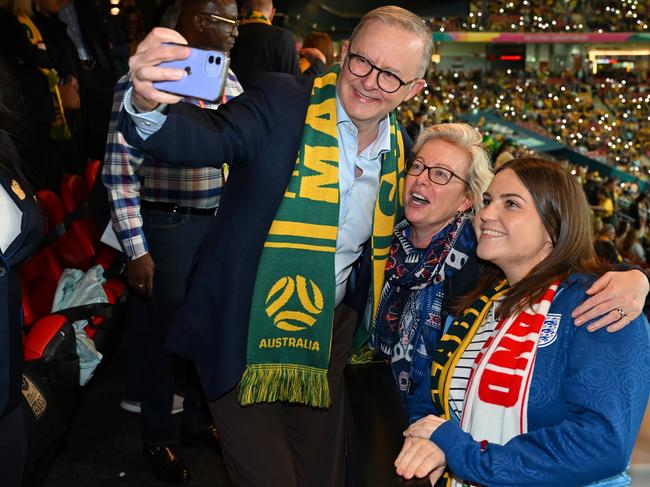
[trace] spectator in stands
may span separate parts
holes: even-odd
[[[645,315],[632,320],[620,306],[613,311],[631,322],[618,334],[592,333],[574,327],[570,312],[604,269],[593,253],[589,208],[582,190],[572,176],[554,162],[530,158],[513,160],[499,171],[485,193],[484,205],[475,218],[479,257],[490,262],[475,291],[459,302],[460,315],[447,331],[434,357],[435,367],[422,383],[408,412],[412,425],[405,431],[405,444],[395,463],[398,474],[407,478],[428,476],[432,485],[450,468],[442,484],[519,485],[585,485],[606,479],[603,485],[630,485],[627,467],[650,393],[650,370],[640,365],[650,360],[650,343]]]
[[[57,71],[56,48],[49,50],[40,31],[37,26],[31,0],[9,0],[6,6],[13,13],[20,24],[19,35],[32,45],[31,50],[24,49],[24,42],[13,39],[7,48],[17,46],[14,56],[19,56],[20,72],[24,71],[23,61],[33,69],[37,69],[45,77],[49,92],[46,98],[40,88],[40,79],[30,76],[28,87],[38,86],[37,94],[31,89],[25,93],[29,98],[28,105],[35,121],[33,138],[30,142],[30,154],[26,159],[27,168],[36,189],[46,188],[58,191],[61,178],[64,172],[64,146],[71,137],[70,127],[65,112],[66,108],[76,110],[79,106],[79,91],[77,78],[72,75]]]
[[[500,147],[498,154],[495,155],[494,163],[495,171],[497,171],[506,163],[516,157],[513,155],[514,149],[510,144],[506,143]]]
[[[50,127],[54,119],[53,100],[45,70],[40,69],[50,65],[45,50],[31,43],[25,34],[24,28],[18,20],[17,15],[33,16],[30,1],[21,2],[1,0],[0,5],[0,61],[5,63],[16,79],[24,96],[25,110],[23,117],[25,121],[27,141],[23,160],[23,170],[34,182],[40,168],[49,166],[52,155],[52,148],[50,142]]]
[[[605,223],[612,223],[615,227],[618,219],[616,213],[618,209],[618,201],[617,190],[618,180],[610,177],[605,183],[604,188],[604,197],[611,201],[611,213],[608,204],[607,212],[602,218]]]
[[[328,33],[312,31],[305,39],[299,52],[299,61],[300,71],[303,75],[310,76],[318,76],[324,73],[334,62],[333,43]]]
[[[620,220],[616,228],[614,242],[617,248],[620,250],[631,226],[630,222],[626,220]]]
[[[136,294],[130,295],[128,305],[129,347],[135,346],[145,357],[143,381],[140,401],[145,459],[158,479],[184,483],[191,477],[188,468],[172,446],[173,424],[171,415],[174,379],[172,367],[173,357],[164,347],[171,323],[179,318],[186,292],[185,283],[200,244],[212,223],[219,204],[223,181],[222,169],[213,167],[182,168],[170,166],[160,159],[153,158],[127,143],[117,128],[117,120],[130,79],[125,75],[117,85],[102,180],[108,190],[113,224],[128,258],[127,273],[129,284]],[[228,52],[236,37],[237,6],[234,0],[182,0],[178,31],[192,44]],[[205,399],[191,369],[185,396],[181,442],[188,446],[207,442],[216,447],[218,442]],[[239,95],[243,90],[231,70],[228,77],[222,102]],[[214,111],[219,104],[189,98],[186,102]]]
[[[421,109],[413,115],[413,120],[409,122],[406,126],[406,130],[409,135],[413,141],[417,140],[420,133],[424,127],[424,125],[428,118],[426,111]]]
[[[231,50],[231,66],[245,90],[249,87],[253,79],[261,73],[278,72],[293,74],[299,74],[299,64],[295,39],[292,33],[285,29],[271,24],[275,13],[272,0],[244,0],[241,5],[241,22],[239,27],[233,25],[233,29],[239,28],[239,35],[237,43]]]
[[[604,262],[611,264],[618,264],[622,262],[622,258],[615,244],[616,232],[614,226],[610,223],[604,223],[600,230],[600,231],[595,243],[595,251],[597,256]]]
[[[67,33],[74,45],[79,65],[79,79],[82,132],[82,155],[78,164],[74,166],[68,161],[68,172],[83,173],[87,159],[102,159],[104,153],[108,122],[110,117],[111,102],[114,85],[117,78],[107,29],[95,1],[79,0],[62,0],[63,7],[59,13],[59,18],[67,27]]]
[[[592,206],[592,209],[601,220],[605,223],[611,224],[615,230],[615,222],[614,224],[615,217],[614,208],[614,204],[611,197],[606,188],[602,187],[598,191],[598,198],[599,204],[596,206]]]
[[[648,211],[650,207],[648,203],[648,192],[642,192],[637,196],[628,209],[628,215],[634,220],[633,225],[636,230],[640,230],[644,235],[648,222]]]
[[[131,56],[135,53],[137,46],[142,40],[146,34],[141,12],[136,6],[131,6],[124,9],[121,13],[122,26],[128,40],[129,48],[129,55]]]
[[[6,487],[20,487],[27,453],[27,440],[21,404],[22,335],[21,287],[19,280],[19,264],[30,256],[37,248],[41,240],[43,231],[43,220],[35,201],[30,185],[21,172],[19,148],[24,146],[25,136],[22,115],[24,108],[20,101],[22,96],[15,81],[6,66],[0,62],[0,161],[0,257],[0,374],[0,478]]]
[[[53,174],[50,183],[50,187],[57,191],[61,177],[66,170],[78,169],[84,166],[86,159],[84,152],[84,127],[81,116],[81,108],[80,79],[81,65],[75,45],[67,32],[67,25],[59,19],[58,14],[63,5],[62,0],[37,0],[33,23],[42,39],[47,51],[55,72],[64,82],[59,86],[59,90],[66,120],[70,130],[69,138],[64,134],[60,139],[60,151],[56,156],[59,160],[57,173]]]
[[[645,252],[640,242],[638,231],[632,227],[631,227],[626,234],[624,239],[620,248],[622,257],[629,263],[644,268],[646,267],[646,263]]]

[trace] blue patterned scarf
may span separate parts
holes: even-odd
[[[410,241],[410,225],[405,219],[396,226],[385,273],[385,282],[379,303],[371,343],[377,354],[390,362],[397,383],[404,399],[424,377],[442,332],[447,313],[443,306],[445,299],[446,281],[454,276],[465,264],[477,245],[471,222],[471,213],[464,213],[459,215],[442,230],[435,235],[426,249],[416,249]]]

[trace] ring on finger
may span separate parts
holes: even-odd
[[[620,319],[626,316],[626,314],[624,310],[620,307],[618,307],[614,310],[617,311],[619,313],[619,317]]]

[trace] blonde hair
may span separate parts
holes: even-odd
[[[20,16],[24,16],[32,18],[34,15],[32,0],[8,0],[6,3],[10,8],[12,12],[16,17]]]
[[[470,168],[467,177],[469,188],[467,192],[474,211],[478,211],[482,206],[483,194],[492,180],[493,176],[489,155],[482,144],[482,136],[476,129],[466,123],[443,123],[424,128],[418,137],[412,152],[416,155],[426,143],[432,140],[442,140],[458,147],[468,152],[471,157]]]
[[[430,61],[433,49],[433,39],[432,34],[427,24],[422,18],[406,9],[393,5],[389,5],[372,10],[364,15],[353,31],[350,37],[350,45],[356,35],[362,28],[367,23],[374,20],[390,26],[397,27],[415,34],[421,39],[423,46],[423,60],[419,75],[421,77],[425,74]]]

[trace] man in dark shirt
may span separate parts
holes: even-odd
[[[244,89],[248,88],[254,77],[262,73],[271,72],[282,72],[292,74],[299,74],[299,65],[295,39],[292,33],[282,28],[271,25],[275,11],[272,0],[243,0],[241,7],[242,19],[239,28],[239,36],[236,44],[231,51],[231,67]]]

